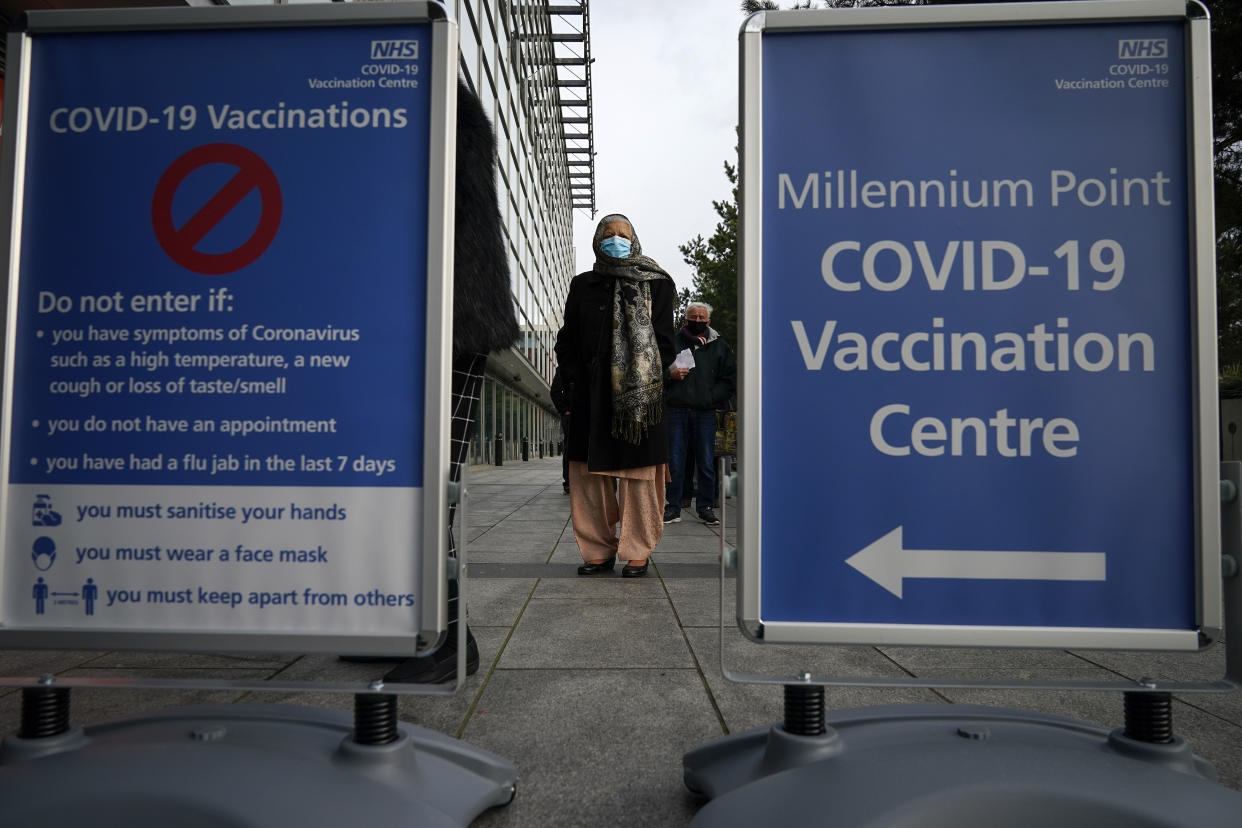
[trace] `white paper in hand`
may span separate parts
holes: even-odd
[[[692,351],[687,348],[680,352],[676,357],[671,367],[676,368],[689,370],[695,367],[695,360]]]

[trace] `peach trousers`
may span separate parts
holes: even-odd
[[[574,535],[584,561],[590,563],[603,562],[615,554],[619,560],[643,563],[662,539],[665,477],[666,464],[603,472],[589,472],[585,462],[570,461],[569,467],[570,501]]]

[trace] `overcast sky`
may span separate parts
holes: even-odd
[[[622,212],[631,218],[646,255],[655,259],[683,287],[691,287],[691,273],[677,248],[697,235],[710,236],[718,220],[711,201],[729,198],[730,188],[722,163],[736,161],[738,31],[744,20],[738,0],[596,0],[590,4],[595,161],[596,214],[593,219],[585,209],[573,211],[578,273],[590,269],[594,261],[590,243],[597,221],[610,212]]]

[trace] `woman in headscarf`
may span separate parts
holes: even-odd
[[[676,289],[672,278],[653,260],[643,255],[637,235],[625,215],[609,214],[599,222],[591,245],[596,258],[593,270],[574,277],[567,295],[564,320],[555,345],[559,369],[570,397],[567,449],[573,529],[584,563],[577,571],[581,575],[611,574],[618,557],[627,563],[621,574],[626,577],[645,576],[650,554],[661,539],[668,442],[662,411],[663,379],[675,356],[673,317]]]

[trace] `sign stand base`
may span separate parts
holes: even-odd
[[[835,825],[917,825],[921,828],[970,828],[999,825],[1022,828],[1051,825],[1075,826],[1125,825],[1129,828],[1200,828],[1236,825],[1242,794],[1217,784],[1215,770],[1179,737],[1167,744],[1143,743],[1124,734],[1074,720],[1027,711],[966,705],[886,705],[831,712],[825,733],[814,736],[790,735],[781,724],[741,733],[686,753],[683,759],[685,785],[692,791],[713,799],[694,818],[692,826],[747,826],[759,824],[816,824],[830,815]]]
[[[31,826],[175,824],[189,828],[223,826],[263,828],[365,824],[387,825],[466,826],[486,809],[508,804],[515,794],[516,768],[504,759],[433,731],[400,722],[394,740],[386,744],[360,744],[354,739],[355,722],[348,712],[287,705],[222,704],[175,708],[41,738],[6,737],[0,745],[0,824]]]

